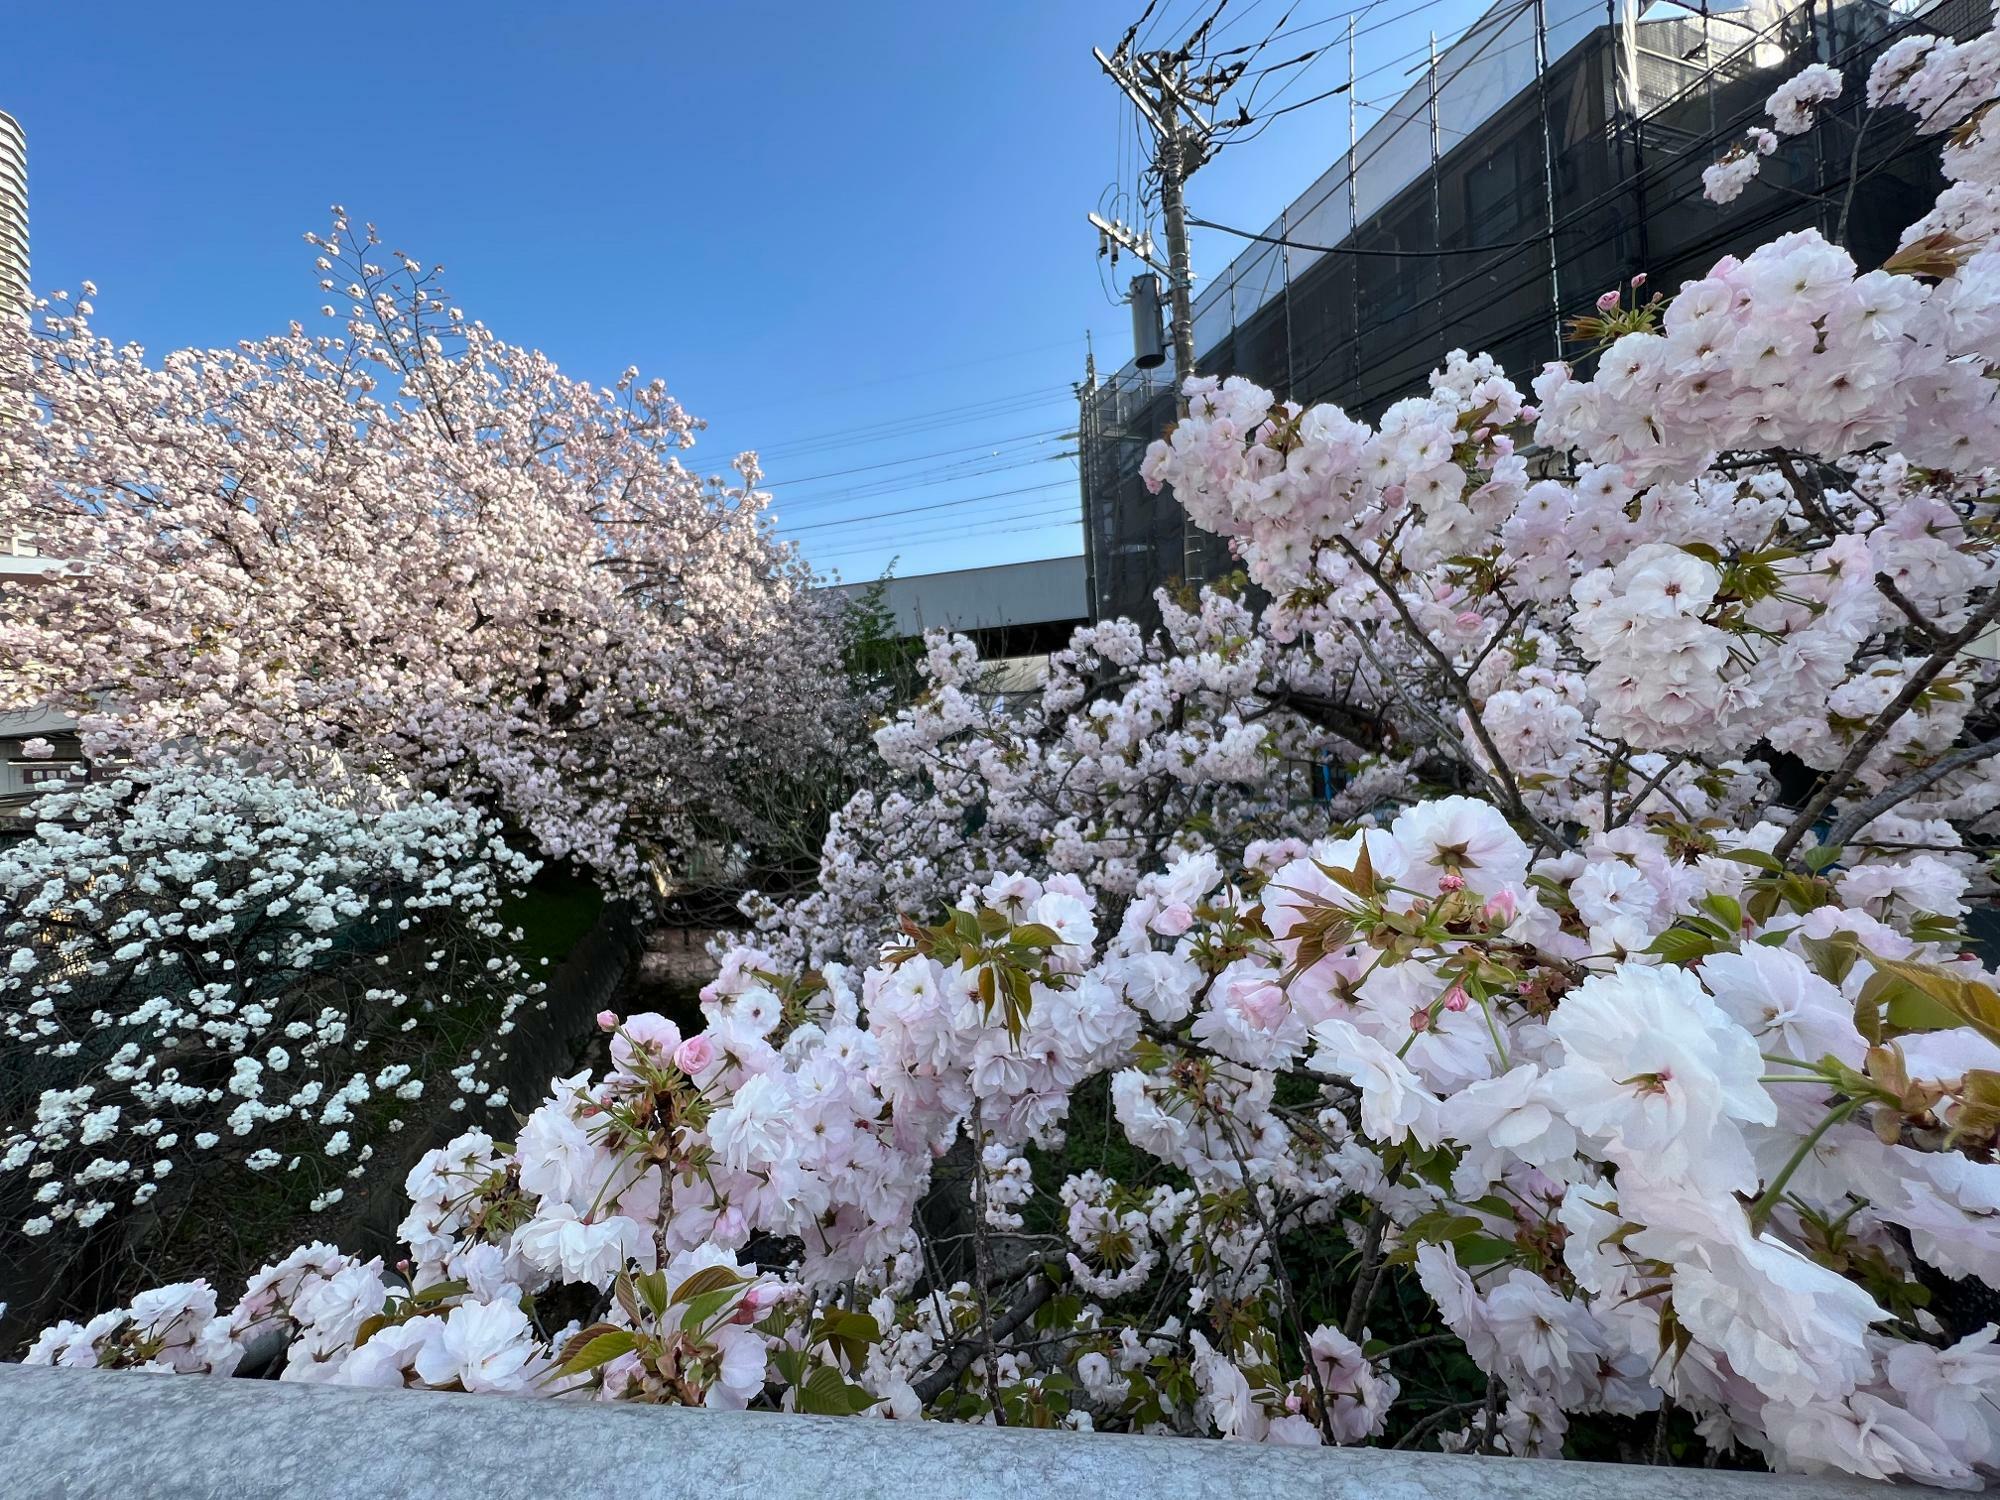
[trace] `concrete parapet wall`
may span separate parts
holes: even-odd
[[[264,1381],[0,1367],[0,1491],[10,1500],[117,1500],[170,1495],[180,1500],[261,1500],[265,1497],[581,1500],[692,1496],[754,1500],[1060,1500],[1064,1498],[1164,1500],[1757,1500],[1832,1500],[1885,1494],[1886,1486],[1711,1471],[1447,1456],[1362,1449],[1318,1451],[1199,1440],[998,1430],[972,1426],[649,1408],[581,1402],[296,1386]]]

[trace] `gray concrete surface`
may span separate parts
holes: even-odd
[[[476,1497],[480,1500],[642,1500],[657,1496],[731,1500],[1054,1500],[1072,1495],[1097,1500],[1215,1500],[1236,1495],[1263,1500],[1821,1500],[1886,1494],[1886,1487],[1715,1472],[1405,1454],[1363,1449],[1323,1452],[1193,1440],[1004,1431],[960,1426],[744,1413],[730,1414],[447,1394],[367,1391],[253,1381],[0,1366],[0,1495],[7,1500],[145,1500],[261,1500],[265,1497],[389,1500],[405,1497]]]

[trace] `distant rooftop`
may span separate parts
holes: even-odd
[[[889,579],[883,601],[894,617],[897,634],[913,636],[933,628],[965,632],[1083,621],[1088,615],[1085,561],[1080,555]],[[832,584],[830,590],[853,596],[873,587],[873,581]]]

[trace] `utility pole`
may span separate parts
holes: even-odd
[[[1184,417],[1188,409],[1184,388],[1195,367],[1191,265],[1184,194],[1185,182],[1208,158],[1211,123],[1202,119],[1202,109],[1212,110],[1226,84],[1223,75],[1189,76],[1187,51],[1156,51],[1130,55],[1123,44],[1110,56],[1094,48],[1095,58],[1153,129],[1155,140],[1152,173],[1158,181],[1167,242],[1166,280],[1168,284],[1177,413]],[[1182,513],[1183,581],[1200,582],[1202,570],[1203,539]]]
[[[1090,332],[1086,330],[1086,361],[1084,382],[1076,388],[1079,401],[1078,450],[1087,598],[1092,623],[1102,618],[1099,596],[1100,586],[1098,556],[1095,469],[1098,436],[1097,415],[1099,386]]]
[[[1178,108],[1162,77],[1162,114],[1167,126],[1156,151],[1155,166],[1160,182],[1161,202],[1168,242],[1171,331],[1176,378],[1177,411],[1184,416],[1188,409],[1184,386],[1195,366],[1191,285],[1192,275],[1183,186],[1186,178],[1201,161],[1198,147],[1188,153],[1192,140],[1182,138]]]
[[[1548,282],[1554,344],[1553,359],[1562,360],[1564,349],[1560,265],[1557,243],[1557,215],[1555,199],[1555,155],[1552,138],[1551,103],[1548,85],[1548,50],[1546,0],[1533,0],[1535,39],[1535,64],[1545,189]]]

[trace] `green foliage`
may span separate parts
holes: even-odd
[[[852,684],[863,693],[885,693],[891,705],[909,701],[915,694],[924,648],[921,639],[899,635],[886,598],[894,567],[893,560],[881,576],[865,587],[843,597],[839,627],[843,667]]]

